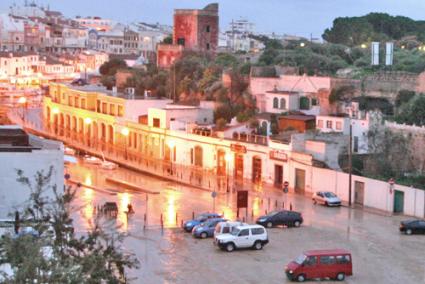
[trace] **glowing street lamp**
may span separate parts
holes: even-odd
[[[129,129],[125,127],[125,129],[124,127],[121,131],[121,134],[124,136],[128,136],[129,134]]]
[[[361,48],[364,49],[368,48],[367,47],[367,45],[363,43],[362,45],[361,43]]]
[[[305,43],[303,42],[301,42],[300,45],[300,47],[305,47]]]
[[[59,109],[55,107],[55,108],[52,109],[52,113],[54,114],[58,114],[59,113]]]
[[[90,124],[92,123],[92,119],[88,117],[84,119],[85,124],[89,125]]]
[[[22,104],[26,104],[27,100],[26,97],[21,97],[18,99],[18,103],[24,105]]]

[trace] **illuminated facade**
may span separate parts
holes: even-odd
[[[151,99],[147,97],[129,99],[126,95],[109,93],[105,91],[90,91],[90,85],[84,88],[52,83],[50,87],[50,96],[44,99],[44,115],[45,121],[55,133],[67,140],[83,142],[87,146],[102,150],[102,153],[114,155],[119,152],[123,154],[119,157],[132,162],[139,162],[141,170],[145,164],[169,165],[168,171],[173,171],[173,166],[184,169],[184,173],[194,171],[194,178],[202,179],[208,174],[215,176],[214,180],[224,179],[230,175],[234,181],[249,180],[257,184],[264,182],[273,183],[280,187],[284,181],[295,180],[295,172],[291,169],[294,163],[292,157],[296,157],[297,169],[304,172],[303,178],[307,177],[304,168],[312,165],[312,156],[291,152],[291,144],[285,144],[278,141],[272,141],[267,137],[229,131],[217,131],[210,127],[212,120],[212,109],[172,105],[170,100]],[[298,181],[299,186],[307,186],[305,181]]]

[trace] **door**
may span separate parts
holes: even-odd
[[[318,257],[316,256],[308,256],[304,262],[303,273],[305,273],[306,277],[309,278],[319,278],[320,276],[320,271],[317,266],[318,266],[318,262],[317,264]]]
[[[242,230],[241,230],[237,238],[236,245],[239,247],[248,247],[252,246],[251,242],[249,229],[244,229]]]
[[[281,188],[282,188],[283,180],[283,166],[279,165],[275,165],[274,184],[276,187]]]
[[[393,212],[396,213],[403,213],[404,209],[404,192],[396,190],[394,192],[394,208]]]
[[[298,193],[304,193],[305,187],[305,170],[295,168],[295,192]]]
[[[226,167],[225,152],[222,150],[218,150],[217,153],[217,175],[222,176],[226,175]]]
[[[262,169],[262,165],[261,158],[257,157],[253,157],[252,168],[252,181],[255,183],[261,182],[261,181],[262,173],[261,175]]]
[[[243,161],[243,155],[239,154],[235,154],[235,174],[234,174],[236,179],[243,179],[244,164]]]
[[[354,198],[354,202],[355,204],[363,206],[364,202],[364,184],[363,182],[355,181],[354,188],[355,194]]]

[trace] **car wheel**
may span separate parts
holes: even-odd
[[[206,232],[202,232],[200,236],[201,236],[202,240],[203,239],[207,238],[207,233]]]
[[[258,241],[256,242],[255,242],[254,247],[256,250],[260,250],[264,247],[263,246],[262,242]]]
[[[329,206],[328,202],[326,200],[324,203],[325,206]]]
[[[232,243],[228,243],[226,246],[226,251],[228,252],[232,252],[235,248],[234,244]]]
[[[295,221],[294,224],[295,227],[300,227],[301,224],[300,221]]]
[[[339,281],[343,281],[345,278],[345,274],[343,273],[338,273],[336,277],[337,280]]]
[[[304,282],[305,280],[305,275],[301,274],[297,276],[297,281],[300,282]]]
[[[266,227],[268,228],[272,228],[273,225],[272,222],[267,222]]]
[[[411,229],[407,229],[406,232],[407,235],[411,235],[412,234],[412,230]]]

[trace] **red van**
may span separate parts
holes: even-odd
[[[302,282],[308,279],[323,279],[328,278],[343,281],[346,276],[352,276],[352,258],[350,252],[342,249],[333,249],[331,250],[313,250],[307,251],[288,264],[285,268],[285,272],[289,280],[295,280]]]

